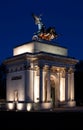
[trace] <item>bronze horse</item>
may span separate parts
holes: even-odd
[[[51,40],[58,37],[58,34],[56,32],[54,27],[50,27],[46,29],[46,28],[42,22],[40,17],[39,17],[34,14],[32,14],[32,16],[34,20],[36,25],[38,25],[38,32],[35,34],[37,35],[39,39],[46,40],[50,41]]]

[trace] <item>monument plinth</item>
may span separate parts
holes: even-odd
[[[55,44],[51,43],[53,44],[49,43],[48,43],[40,41],[31,41],[33,42],[26,43],[22,45],[18,46],[13,49],[13,56],[19,55],[25,53],[29,52],[32,53],[37,53],[35,52],[39,53],[37,52],[43,52],[55,54],[65,56],[69,55],[68,54],[68,49],[64,47],[62,47],[58,45],[57,46],[55,42]]]

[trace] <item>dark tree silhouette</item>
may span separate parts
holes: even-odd
[[[83,84],[82,86],[83,80],[83,60],[80,60],[79,63],[77,63],[75,67],[76,67],[75,76],[74,75],[75,79],[75,99],[78,106],[81,105],[83,106]]]
[[[0,66],[0,99],[5,99],[6,97],[6,66],[2,63]]]

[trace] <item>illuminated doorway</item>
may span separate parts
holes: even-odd
[[[48,102],[48,98],[47,100],[48,94],[48,87],[49,83],[48,85],[48,80],[50,80],[49,84],[50,82],[50,98],[52,102],[53,108],[57,106],[58,105],[59,91],[59,80],[57,79],[59,79],[57,74],[52,73],[51,72],[50,77],[49,79],[48,76],[46,76],[45,81],[45,102]]]

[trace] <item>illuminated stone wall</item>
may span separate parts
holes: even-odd
[[[31,43],[20,46],[13,49],[13,57],[6,60],[4,62],[6,65],[8,70],[7,75],[7,82],[6,87],[7,85],[6,93],[7,97],[6,98],[7,102],[12,101],[12,103],[9,103],[8,107],[9,109],[13,109],[16,102],[16,109],[21,110],[25,109],[30,110],[31,108],[38,109],[46,109],[54,107],[59,106],[59,107],[64,105],[68,107],[75,106],[74,95],[74,71],[75,65],[78,61],[78,60],[66,57],[67,55],[67,49],[61,47],[55,46],[50,44],[50,45],[44,43],[32,42]],[[26,52],[31,52],[34,54],[27,54],[29,53],[23,54]],[[33,52],[41,52],[39,53],[37,54]],[[45,53],[44,53],[39,51],[45,51]],[[55,55],[53,55],[51,54],[55,54]],[[58,55],[56,55],[56,54],[60,54]]]
[[[25,72],[14,72],[12,73],[8,73],[7,76],[7,90],[6,88],[7,92],[7,101],[14,101],[15,96],[14,92],[17,91],[18,93],[18,101],[24,101],[25,99],[25,87],[24,89],[25,83]]]
[[[13,49],[13,56],[21,54],[28,52],[33,53],[37,52],[41,52],[41,51],[50,53],[55,54],[66,56],[68,55],[68,51],[67,48],[61,47],[56,45],[55,43],[55,45],[47,44],[42,42],[32,41],[34,42],[24,44],[24,45],[19,46]]]

